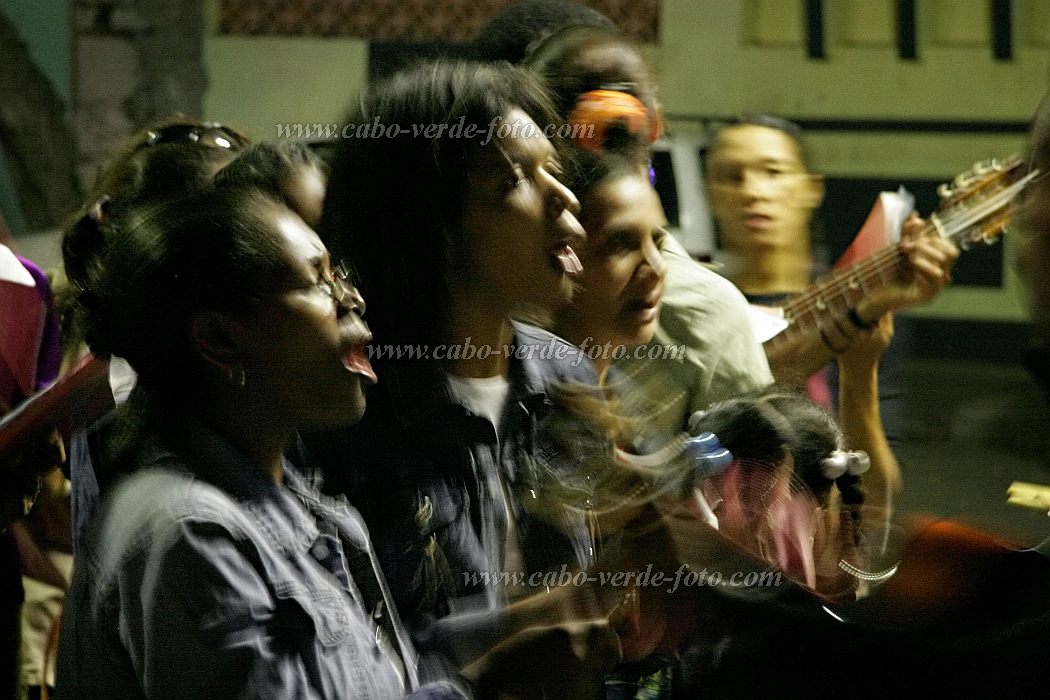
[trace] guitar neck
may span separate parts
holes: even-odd
[[[951,241],[964,250],[972,244],[993,242],[1004,231],[1013,213],[1011,204],[1018,193],[1039,174],[1037,170],[1029,169],[1021,158],[1013,157],[1002,163],[995,161],[977,165],[971,170],[956,177],[952,186],[944,185],[937,191],[943,201],[936,213],[932,214],[917,237],[937,237]],[[846,269],[837,271],[815,283],[805,291],[786,300],[781,306],[788,327],[765,343],[767,348],[803,333],[814,333],[832,323],[839,323],[861,299],[898,280],[904,267],[905,251],[897,244],[880,250]]]
[[[768,342],[783,342],[795,334],[813,332],[832,322],[833,318],[844,319],[850,307],[854,307],[860,299],[898,280],[904,256],[899,244],[882,249],[863,260],[843,270],[837,271],[821,279],[802,292],[787,299],[781,306],[788,327]]]

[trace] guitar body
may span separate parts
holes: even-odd
[[[756,697],[1045,697],[1050,684],[1050,560],[1039,552],[1015,548],[986,533],[951,521],[914,521],[896,575],[867,598],[856,602],[832,603],[788,581],[770,598],[751,601],[731,597],[711,588],[704,616],[709,637],[698,635],[684,652],[679,677],[679,697]]]

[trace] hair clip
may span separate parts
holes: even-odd
[[[683,452],[689,457],[697,474],[697,478],[716,476],[725,472],[734,459],[730,451],[723,446],[715,434],[706,431],[697,436],[687,439],[684,444]]]
[[[851,451],[835,450],[820,462],[822,473],[826,478],[833,481],[848,473],[854,476],[862,474],[870,468],[870,458],[865,451]]]
[[[850,451],[848,455],[847,472],[851,475],[858,476],[869,470],[871,463],[869,455],[863,451]]]
[[[828,479],[834,481],[846,473],[848,462],[848,457],[846,452],[842,450],[833,450],[829,456],[821,460],[821,466],[822,474]]]
[[[634,137],[640,136],[650,144],[658,138],[660,131],[660,123],[658,119],[653,119],[645,105],[636,97],[628,92],[614,89],[598,89],[581,94],[568,117],[569,124],[576,128],[572,128],[572,138],[579,147],[598,154],[604,154],[609,127],[614,124],[620,124]]]

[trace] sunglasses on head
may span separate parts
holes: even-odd
[[[146,148],[163,144],[185,144],[194,143],[207,148],[216,148],[234,150],[244,149],[249,143],[248,139],[234,130],[224,125],[213,122],[205,122],[194,124],[176,124],[149,131],[140,148]]]

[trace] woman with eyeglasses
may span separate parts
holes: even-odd
[[[120,232],[88,262],[78,308],[88,344],[96,352],[124,356],[138,374],[138,389],[120,412],[112,432],[112,461],[126,477],[112,486],[81,547],[63,621],[58,688],[60,697],[109,697],[326,696],[357,681],[342,655],[373,665],[363,695],[389,695],[403,687],[396,652],[376,646],[369,612],[351,604],[336,581],[358,592],[318,550],[340,540],[362,541],[362,534],[338,507],[318,501],[283,462],[282,448],[298,427],[356,420],[364,408],[363,390],[375,379],[356,359],[369,333],[360,318],[364,306],[356,294],[334,297],[328,257],[313,233],[289,210],[259,195],[226,192],[190,196],[134,212],[120,223]]]
[[[122,234],[115,222],[124,210],[150,202],[157,203],[209,187],[214,174],[232,161],[249,143],[247,137],[235,129],[215,122],[201,122],[176,115],[149,126],[132,138],[100,173],[91,194],[82,210],[75,215],[67,226],[62,241],[65,277],[55,289],[62,315],[63,335],[67,365],[72,365],[84,351],[84,338],[76,308],[78,294],[89,287],[90,264],[97,259],[97,250]],[[88,430],[75,432],[70,439],[69,460],[72,489],[73,544],[75,551],[98,502],[100,494],[114,477],[100,447],[110,419],[105,418]],[[135,375],[120,357],[102,357],[109,363],[110,383],[115,403],[124,402],[135,383]]]
[[[126,357],[139,375],[137,391],[119,411],[110,448],[124,478],[111,487],[79,552],[62,625],[57,690],[59,698],[210,698],[214,697],[389,698],[410,694],[419,698],[490,697],[515,674],[520,655],[540,654],[561,661],[573,658],[573,646],[593,632],[549,634],[534,630],[485,655],[456,675],[421,685],[418,658],[394,608],[362,521],[345,500],[320,496],[282,455],[297,430],[346,426],[362,417],[365,390],[377,381],[364,349],[372,337],[362,319],[366,305],[310,228],[281,202],[256,190],[230,187],[127,212],[121,231],[90,264],[79,308],[90,348]],[[567,675],[582,667],[567,662],[557,667]]]

